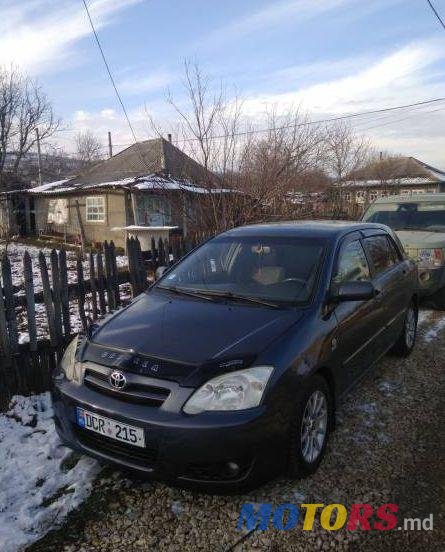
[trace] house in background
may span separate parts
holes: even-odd
[[[113,239],[117,247],[124,247],[126,237],[130,235],[139,237],[143,250],[149,248],[152,239],[166,238],[173,234],[185,235],[191,225],[189,214],[194,204],[208,189],[199,184],[207,183],[212,174],[168,141],[161,138],[135,144],[108,159],[82,171],[74,178],[48,183],[28,190],[29,196],[33,198],[36,232],[41,235],[58,236],[69,241],[97,243]]]
[[[445,191],[445,171],[437,169],[413,157],[390,157],[370,164],[366,167],[356,171],[344,181],[333,185],[338,189],[341,199],[347,202],[366,205],[381,197],[392,195],[424,193],[435,193]]]

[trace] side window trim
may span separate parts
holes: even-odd
[[[400,250],[397,244],[391,235],[387,234],[386,236],[389,242],[393,248],[395,252],[397,257],[397,261],[396,264],[398,264],[404,260]]]

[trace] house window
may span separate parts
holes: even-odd
[[[137,224],[151,226],[163,226],[171,222],[171,204],[167,199],[149,194],[139,194],[137,198]]]
[[[86,222],[105,222],[105,196],[92,196],[86,198]]]

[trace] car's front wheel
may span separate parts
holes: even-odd
[[[416,304],[412,300],[406,312],[403,327],[400,335],[392,350],[392,352],[398,356],[405,357],[409,356],[414,348],[417,334],[417,328],[418,312]]]
[[[331,425],[332,409],[332,399],[330,390],[325,379],[320,375],[316,375],[311,378],[300,392],[291,425],[289,441],[289,476],[294,477],[303,477],[312,473],[316,470],[324,455]]]

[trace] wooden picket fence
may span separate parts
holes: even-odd
[[[190,239],[177,239],[171,242],[152,240],[150,252],[142,252],[139,239],[127,238],[126,247],[128,266],[118,269],[116,251],[113,241],[104,243],[101,252],[87,254],[89,277],[84,276],[84,261],[79,254],[76,260],[75,282],[69,283],[66,251],[52,249],[48,265],[44,252],[38,254],[38,264],[41,280],[42,291],[36,292],[33,274],[32,258],[26,250],[23,256],[23,287],[13,286],[10,258],[6,254],[1,258],[0,317],[0,410],[4,409],[13,395],[42,392],[50,388],[52,372],[59,361],[67,344],[78,330],[72,327],[72,315],[70,311],[70,301],[76,303],[82,331],[87,331],[90,324],[126,304],[131,298],[140,294],[152,283],[156,269],[160,266],[170,266],[207,237],[201,234]],[[43,304],[48,335],[39,340],[36,318],[36,307]],[[19,339],[17,308],[26,309],[26,339]],[[123,296],[120,285],[128,283],[131,290],[131,297]]]

